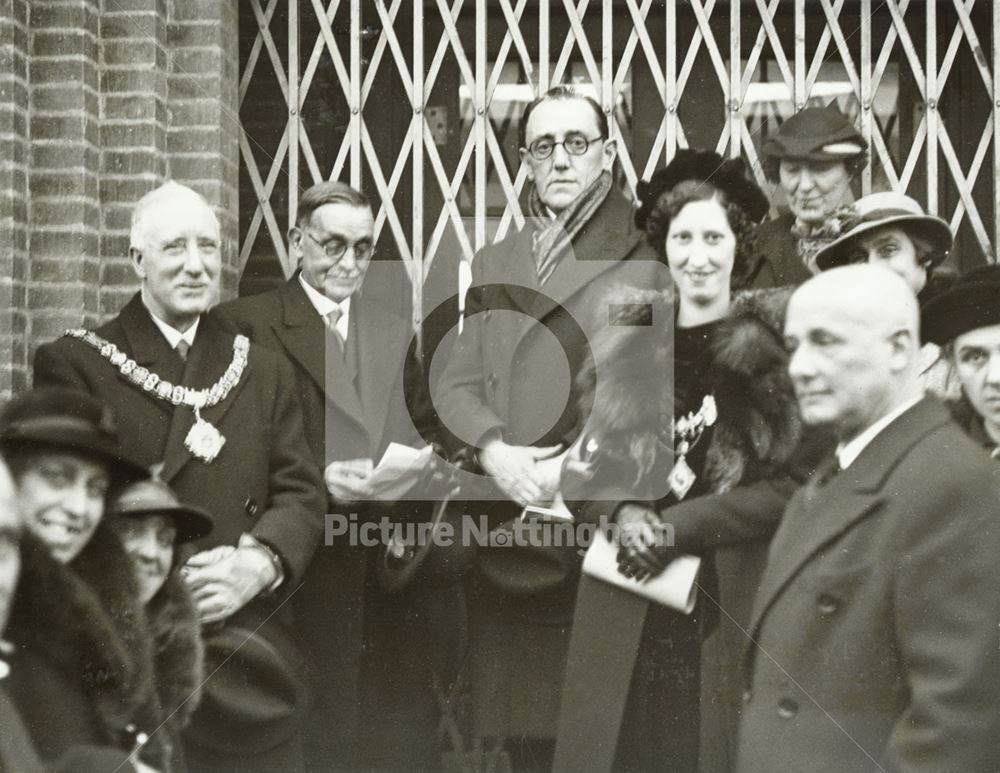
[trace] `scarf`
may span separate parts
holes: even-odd
[[[828,221],[815,225],[805,224],[796,220],[791,229],[791,234],[796,240],[797,254],[812,275],[819,273],[819,269],[816,265],[815,260],[818,252],[836,239],[838,234],[831,232],[827,225]]]
[[[612,177],[610,171],[604,170],[599,177],[561,212],[554,219],[550,218],[536,188],[532,188],[528,202],[529,212],[532,217],[545,225],[539,225],[533,235],[533,250],[539,282],[543,284],[553,273],[560,259],[580,232],[591,219],[607,197],[612,187]]]

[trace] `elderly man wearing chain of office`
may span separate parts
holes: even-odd
[[[35,385],[65,385],[92,393],[113,408],[122,431],[125,452],[147,466],[155,465],[180,498],[213,514],[217,527],[185,565],[184,572],[203,624],[232,621],[235,614],[251,630],[274,612],[277,620],[286,616],[285,594],[295,589],[322,535],[324,502],[321,475],[309,454],[292,371],[283,359],[226,330],[207,310],[218,298],[222,263],[220,229],[214,212],[202,196],[186,187],[169,181],[141,198],[133,213],[130,256],[142,287],[115,318],[95,331],[76,330],[38,349],[34,370]],[[192,770],[295,769],[298,752],[294,723],[284,722],[267,754],[241,758],[238,744],[219,737],[218,748],[188,748]],[[208,699],[198,711],[211,711]]]

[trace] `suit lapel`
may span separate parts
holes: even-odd
[[[333,405],[333,409],[346,414],[361,426],[365,427],[365,416],[355,385],[343,362],[343,358],[328,339],[327,327],[306,294],[296,273],[286,284],[282,292],[283,316],[282,321],[273,325],[274,333],[291,358],[297,362],[313,380],[325,398]]]
[[[183,373],[184,362],[156,326],[137,293],[123,308],[116,320],[99,330],[98,334],[107,333],[107,339],[121,347],[122,351],[140,366],[168,381],[178,384]],[[128,390],[140,392],[148,403],[163,416],[160,420],[169,422],[173,412],[173,405],[147,393],[118,371],[117,376]]]
[[[521,288],[538,291],[539,285],[532,250],[532,235],[535,229],[530,219],[525,225],[506,245],[506,250],[500,244],[481,256],[486,259],[481,269],[482,285],[497,285],[490,293],[502,293],[510,302],[509,307],[531,314],[535,300],[535,292],[523,292]]]
[[[755,605],[749,630],[755,635],[764,616],[780,594],[810,559],[852,527],[876,510],[884,496],[882,489],[887,477],[899,462],[919,440],[949,420],[946,409],[933,398],[925,397],[880,432],[849,467],[823,486],[818,485],[815,477],[793,499],[769,552],[767,569]]]
[[[172,381],[178,380],[183,372],[184,362],[174,350],[154,322],[141,300],[141,296],[138,292],[120,312],[118,319],[121,327],[125,353],[139,364],[156,373],[162,378]],[[126,377],[121,376],[125,380],[130,382]]]
[[[290,355],[316,383],[321,390],[325,390],[326,369],[325,346],[325,325],[306,295],[296,274],[286,283],[281,293],[283,312],[282,321],[273,324],[273,331],[282,345]]]
[[[378,450],[385,427],[391,402],[393,388],[402,369],[411,337],[406,321],[363,302],[362,298],[356,296],[353,302],[352,315],[357,311],[355,331],[358,337],[356,349],[358,357],[358,390],[361,395],[373,453]]]
[[[519,337],[523,336],[536,323],[560,306],[565,306],[572,297],[589,286],[599,276],[615,267],[619,262],[631,253],[643,236],[629,226],[633,217],[632,207],[624,197],[615,191],[611,191],[604,203],[580,232],[567,253],[563,255],[549,279],[541,288],[542,294],[528,311],[532,317],[524,320]]]
[[[219,380],[233,360],[233,336],[218,326],[210,315],[202,315],[198,331],[186,362],[181,384],[192,389],[208,389]],[[173,410],[164,457],[163,479],[169,482],[193,457],[183,443],[196,418],[193,409],[186,406],[178,406]],[[223,401],[201,411],[201,417],[219,429],[223,418],[235,402],[241,390],[251,376],[254,365],[252,351],[247,365],[240,379]]]

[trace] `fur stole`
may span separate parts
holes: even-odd
[[[50,556],[44,544],[27,533],[22,543],[22,570],[8,632],[17,647],[43,657],[77,681],[93,709],[94,715],[105,736],[98,742],[103,745],[129,746],[130,726],[153,736],[143,749],[142,757],[161,770],[169,770],[166,751],[153,732],[161,723],[154,696],[152,647],[131,564],[117,538],[105,527],[100,525],[86,547],[70,565],[62,565]]]
[[[788,360],[781,332],[790,289],[744,291],[735,295],[728,315],[720,324],[711,343],[711,365],[718,415],[707,454],[705,474],[713,492],[724,493],[744,481],[765,476],[789,460],[799,441],[801,428],[796,399],[787,371]],[[659,292],[619,286],[608,299],[612,323],[592,341],[593,356],[581,370],[578,379],[581,415],[588,416],[586,433],[604,439],[613,438],[612,445],[623,449],[642,473],[651,471],[656,450],[671,442],[669,436],[673,410],[671,370],[675,302],[672,291]]]
[[[203,679],[204,651],[199,624],[192,599],[178,572],[173,570],[164,585],[147,607],[155,651],[156,686],[162,715],[173,727],[182,728],[188,724],[191,715],[200,702],[200,687]]]

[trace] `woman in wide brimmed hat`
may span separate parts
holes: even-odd
[[[953,237],[947,222],[938,217],[926,214],[916,200],[898,192],[880,192],[868,195],[834,213],[826,223],[830,233],[839,235],[816,254],[816,264],[820,271],[853,263],[869,263],[886,267],[898,274],[908,283],[915,294],[919,294],[927,284],[933,270],[945,260],[953,245]]]
[[[585,621],[577,615],[573,635],[580,651],[607,652],[624,632],[638,624],[627,616],[644,613],[640,646],[617,653],[625,666],[571,661],[566,681],[630,679],[617,739],[601,727],[586,727],[588,707],[563,704],[563,726],[573,727],[574,739],[560,737],[557,771],[595,767],[586,758],[617,747],[610,771],[698,770],[700,715],[707,753],[722,753],[735,732],[739,696],[738,655],[742,639],[736,626],[749,618],[750,592],[791,487],[786,467],[799,443],[798,409],[787,373],[780,326],[788,291],[735,292],[747,278],[754,225],[767,213],[768,202],[739,160],[726,161],[714,152],[682,151],[638,191],[643,204],[635,219],[668,265],[675,289],[665,294],[629,287],[608,301],[614,312],[611,325],[593,342],[594,360],[580,375],[582,414],[590,418],[567,463],[563,491],[580,521],[595,522],[608,515],[638,541],[621,547],[619,572],[636,578],[659,574],[674,554],[644,540],[666,523],[672,527],[677,551],[702,555],[699,599],[691,616],[657,605],[637,609],[634,596],[584,576],[578,592],[578,609],[592,609],[591,599],[609,599],[605,612]],[[706,642],[706,668],[702,671],[703,639],[719,621],[719,603],[730,620]],[[609,703],[602,708],[601,722],[617,730],[617,719]],[[620,687],[604,682],[592,694],[621,695]]]
[[[991,265],[971,270],[957,279],[952,286],[927,303],[922,311],[921,329],[925,339],[940,345],[961,386],[960,396],[949,403],[953,414],[962,427],[995,458],[1000,460],[1000,265]]]
[[[209,534],[213,528],[213,519],[202,510],[182,504],[168,484],[157,478],[130,483],[113,495],[108,507],[108,524],[117,535],[132,563],[139,589],[139,598],[145,609],[154,643],[155,682],[160,712],[165,721],[158,731],[173,751],[173,771],[180,769],[180,732],[189,722],[192,713],[199,703],[201,685],[204,675],[204,653],[199,624],[193,601],[179,570],[184,557],[182,552],[185,545]]]
[[[109,411],[91,396],[67,389],[40,389],[13,400],[0,415],[0,452],[13,473],[27,533],[22,542],[22,573],[7,634],[17,648],[8,682],[12,696],[43,759],[60,769],[79,771],[115,770],[170,771],[168,750],[154,732],[161,722],[154,695],[152,647],[131,566],[117,538],[103,520],[108,487],[144,478],[148,472],[120,454],[117,432]]]
[[[851,183],[867,162],[868,144],[847,117],[832,106],[805,108],[785,121],[776,135],[765,142],[762,149],[763,169],[768,180],[780,186],[790,211],[762,225],[758,230],[754,251],[752,287],[772,287],[800,284],[816,272],[815,254],[833,238],[824,230],[824,224],[834,211],[852,200]]]
[[[903,278],[923,305],[937,294],[954,277],[939,269],[953,246],[953,237],[947,222],[938,217],[926,214],[916,200],[898,192],[879,192],[867,196],[833,214],[827,221],[827,231],[837,237],[816,255],[816,265],[821,271],[852,263],[866,263],[883,266]],[[949,367],[941,360],[939,347],[926,340],[921,350],[921,373],[925,389],[941,396],[953,395],[956,387],[949,378]]]

